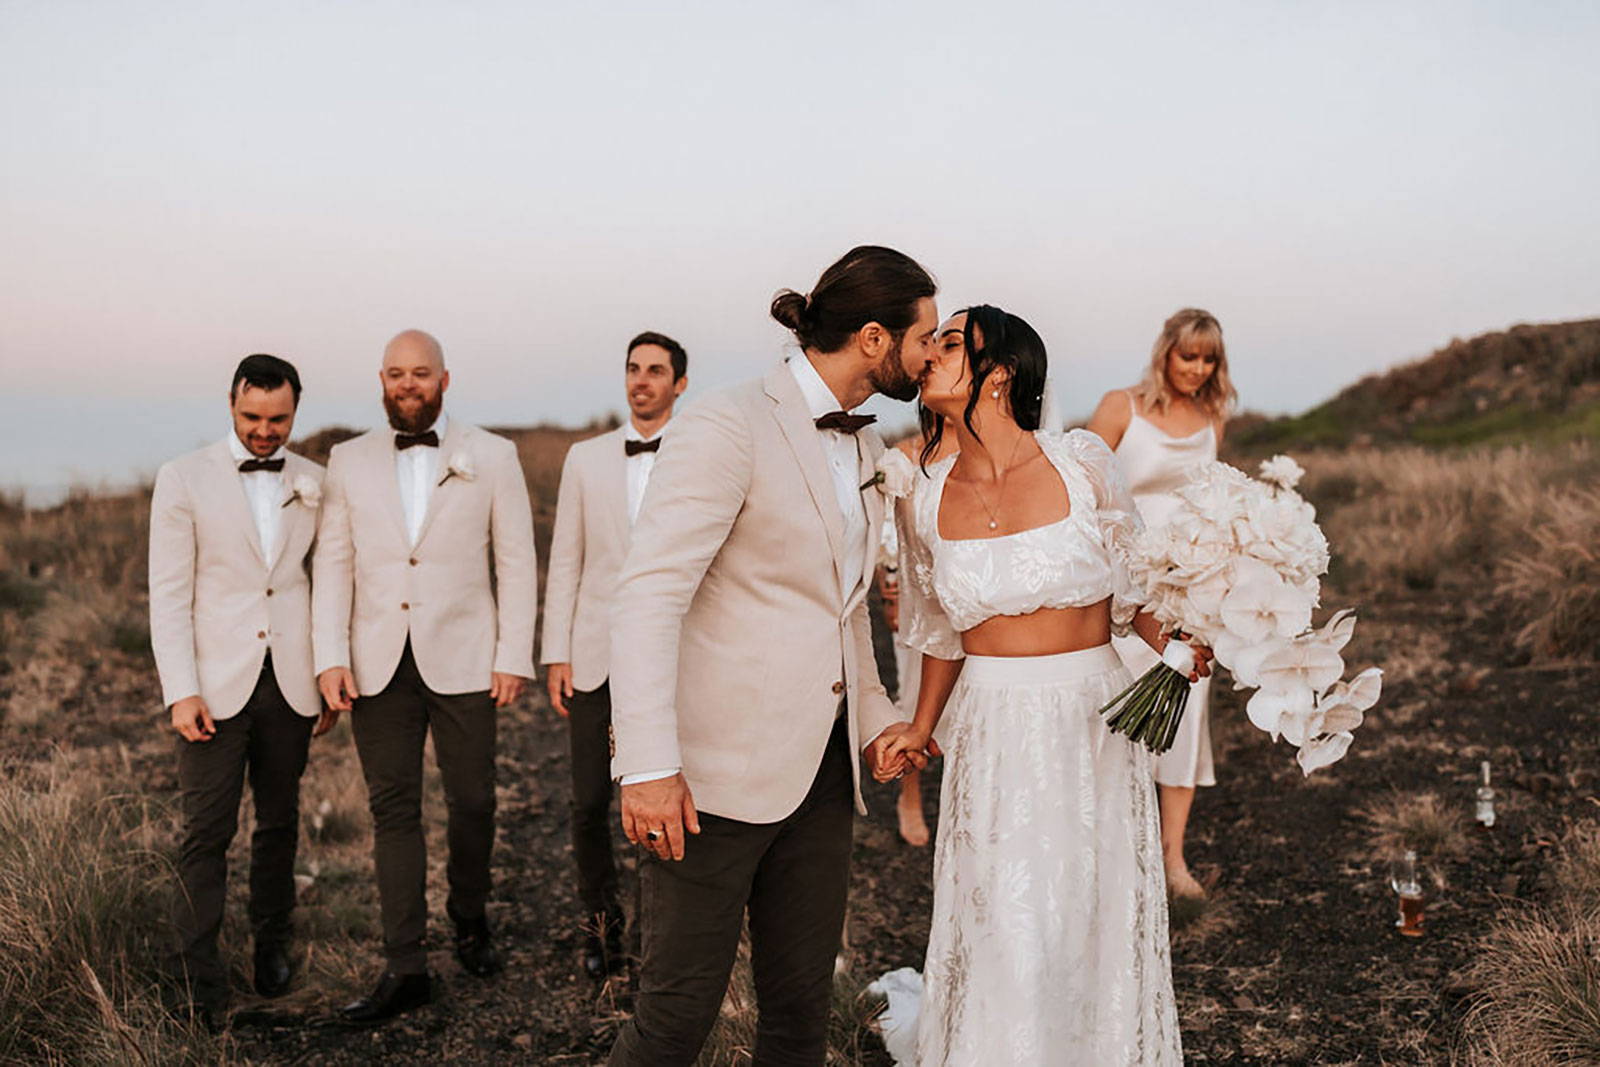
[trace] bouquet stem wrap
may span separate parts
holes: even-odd
[[[1100,709],[1100,714],[1107,716],[1108,728],[1146,746],[1153,753],[1162,754],[1171,748],[1186,708],[1191,688],[1188,675],[1193,671],[1195,662],[1193,650],[1185,643],[1174,638],[1167,643],[1161,661]]]

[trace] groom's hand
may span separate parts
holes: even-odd
[[[335,712],[345,712],[353,709],[353,700],[358,694],[353,674],[348,667],[338,666],[328,668],[318,675],[317,682],[322,696],[328,708]]]
[[[621,786],[622,825],[628,840],[650,850],[661,859],[681,860],[685,853],[685,827],[692,834],[700,834],[700,825],[690,790],[682,774],[678,773],[669,777]],[[653,840],[650,835],[653,830],[658,835]]]
[[[907,722],[896,722],[885,728],[867,747],[865,757],[869,770],[878,781],[888,781],[898,777],[909,769],[922,770],[927,766],[929,753],[924,746],[939,755],[937,746],[914,731],[913,723]]]
[[[199,695],[183,698],[171,706],[171,722],[173,729],[188,741],[193,742],[209,741],[215,734],[216,728],[206,703]]]

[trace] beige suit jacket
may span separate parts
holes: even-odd
[[[301,716],[317,716],[322,708],[313,670],[308,562],[317,529],[317,505],[294,497],[294,482],[309,478],[321,487],[324,469],[303,457],[287,453],[283,476],[285,503],[272,559],[263,552],[253,515],[229,445],[225,440],[168,462],[160,468],[153,491],[149,548],[149,595],[152,645],[166,706],[198,694],[216,720],[231,718],[242,709],[255,688],[270,646],[274,674],[284,698]]]
[[[394,674],[408,638],[423,681],[436,693],[451,694],[489,690],[492,671],[533,677],[532,652],[536,612],[536,561],[529,496],[514,444],[503,438],[451,418],[440,446],[439,471],[415,547],[410,542],[399,489],[393,431],[383,427],[338,445],[331,452],[314,566],[313,636],[317,674],[337,665],[351,668],[361,695],[381,693]],[[450,473],[463,465],[470,474]]]
[[[545,588],[541,663],[571,663],[574,689],[587,692],[599,688],[609,677],[609,611],[621,566],[631,539],[624,427],[571,445],[563,466]]]
[[[613,777],[681,766],[700,811],[754,823],[776,822],[794,811],[811,787],[843,696],[853,752],[900,717],[879,682],[865,600],[876,552],[866,550],[860,582],[841,582],[843,520],[818,431],[792,373],[780,363],[765,379],[712,394],[674,421],[656,462],[611,608],[611,688],[615,745]],[[874,433],[862,431],[861,481],[871,479],[883,445]],[[870,535],[882,528],[883,497],[873,488],[863,492]],[[861,762],[853,759],[859,809]],[[855,587],[847,602],[840,589]]]

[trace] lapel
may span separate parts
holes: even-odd
[[[862,590],[869,589],[873,584],[878,556],[877,546],[880,542],[885,520],[885,496],[876,486],[870,486],[861,492],[867,527],[867,544],[863,562]],[[858,485],[864,485],[875,476],[878,460],[884,452],[876,436],[870,429],[865,429],[857,434],[859,454]]]
[[[839,570],[844,523],[819,433],[798,384],[786,364],[781,363],[767,375],[763,384],[767,394],[774,402],[773,415],[798,463],[813,503],[822,518],[829,546],[835,576],[834,589],[841,585]]]
[[[393,445],[394,431],[387,426],[369,432],[371,439],[367,461],[370,468],[368,476],[374,485],[379,487],[378,492],[402,544],[410,548],[410,539],[400,494],[398,466],[396,460],[397,452]]]
[[[621,547],[620,555],[625,555],[631,540],[631,526],[628,515],[628,474],[624,443],[627,431],[625,425],[599,439],[600,454],[596,458],[597,475],[602,487],[601,498],[610,512],[614,539],[613,543]]]
[[[459,476],[451,476],[446,480],[449,462],[462,448],[465,436],[463,424],[452,416],[448,421],[445,437],[440,440],[438,451],[438,460],[424,515],[415,544],[420,547],[426,538],[436,516],[443,506],[442,498],[453,490],[459,492],[458,484],[465,481]],[[483,477],[485,472],[474,470],[474,477]]]
[[[287,452],[280,503],[280,516],[277,541],[267,566],[269,574],[275,570],[297,528],[308,508],[298,501],[289,503],[293,498],[294,490],[293,485],[297,474],[302,473],[300,457]]]
[[[252,510],[228,442],[224,440],[213,447],[214,467],[218,478],[223,480],[217,495],[263,567],[267,564]]]

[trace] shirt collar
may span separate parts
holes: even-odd
[[[624,422],[625,434],[625,439],[635,441],[649,441],[663,436],[666,431],[666,424],[651,437],[644,437],[637,428],[630,417]]]
[[[807,357],[803,353],[787,359],[788,365],[799,387],[813,418],[841,410],[841,404]]]
[[[448,428],[448,416],[442,408],[432,425],[419,432],[426,432],[431,429],[436,433],[442,447]],[[390,427],[392,437],[400,432]]]
[[[236,464],[256,458],[238,437],[237,433],[230,429],[226,439],[231,454]],[[281,446],[270,455],[262,458],[269,459],[276,459],[284,456],[284,448]]]

